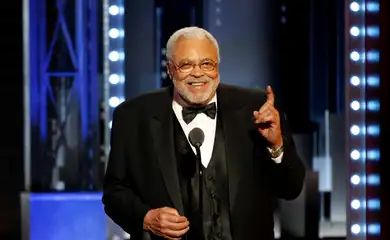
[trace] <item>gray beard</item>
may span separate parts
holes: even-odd
[[[207,89],[207,91],[203,93],[199,96],[199,95],[195,97],[189,90],[184,87],[181,87],[185,84],[187,84],[193,82],[208,82],[212,84],[215,84],[214,80],[210,78],[206,77],[201,77],[203,78],[192,78],[180,81],[180,83],[179,84],[177,80],[173,79],[173,83],[175,87],[175,89],[182,99],[187,103],[191,105],[196,105],[207,104],[207,101],[212,98],[212,95],[214,95],[218,84],[215,85],[217,86],[212,86],[212,89]],[[178,85],[183,84],[180,86]]]

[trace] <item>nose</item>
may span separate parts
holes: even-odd
[[[198,78],[204,76],[205,73],[204,72],[199,66],[200,65],[196,65],[191,73],[191,75]]]

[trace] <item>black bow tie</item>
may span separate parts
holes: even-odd
[[[183,107],[182,114],[183,120],[188,124],[195,118],[197,114],[202,113],[206,114],[209,117],[213,119],[215,118],[216,114],[216,106],[215,102],[214,102],[205,106],[197,108],[192,107],[184,108]]]

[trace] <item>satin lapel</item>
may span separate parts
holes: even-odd
[[[248,123],[251,119],[251,116],[247,114],[246,107],[237,103],[233,96],[229,96],[222,87],[218,92],[218,113],[221,117],[223,128],[226,147],[226,153],[228,173],[229,197],[231,210],[233,209],[235,200],[239,186],[240,180],[244,176],[246,171],[250,171],[250,165],[252,149],[252,143],[250,140],[248,129],[247,130]]]
[[[151,120],[151,124],[152,132],[154,133],[153,140],[154,147],[156,152],[165,185],[168,193],[172,201],[175,208],[179,213],[179,214],[184,215],[184,209],[182,201],[176,162],[174,151],[173,126],[173,111],[170,111],[171,103],[167,102],[167,105],[160,108],[161,109],[156,108],[158,114]]]

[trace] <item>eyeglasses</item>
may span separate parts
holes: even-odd
[[[217,64],[217,63],[211,60],[206,60],[199,63],[184,62],[177,65],[171,60],[170,60],[173,64],[176,70],[177,70],[182,73],[189,73],[193,71],[196,66],[199,66],[200,69],[206,72],[214,70]]]

